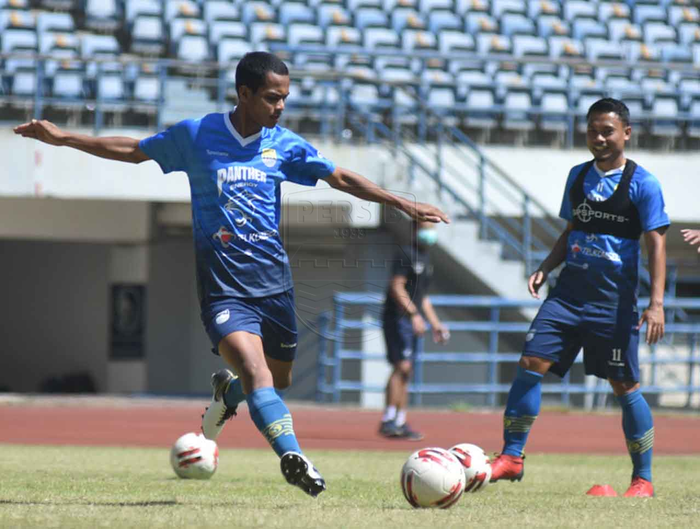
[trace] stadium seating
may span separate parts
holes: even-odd
[[[593,98],[608,95],[629,99],[646,122],[652,135],[672,137],[697,130],[692,126],[682,127],[676,119],[693,115],[700,92],[700,5],[680,0],[614,2],[599,0],[80,0],[0,0],[0,49],[5,54],[37,52],[54,56],[43,64],[42,82],[38,84],[35,59],[21,55],[3,60],[0,91],[7,95],[30,95],[36,87],[61,100],[104,94],[104,99],[152,102],[160,99],[160,84],[153,72],[141,72],[127,81],[119,58],[124,52],[147,57],[165,57],[200,64],[209,60],[228,65],[249,51],[279,45],[291,47],[314,46],[331,54],[290,52],[283,55],[295,68],[316,72],[338,67],[349,75],[343,86],[349,89],[350,100],[364,108],[383,108],[390,100],[408,104],[405,92],[359,83],[352,78],[378,79],[390,83],[416,83],[433,108],[443,113],[452,106],[457,114],[467,112],[468,126],[491,128],[502,125],[505,129],[559,131],[568,124],[567,107],[580,115]],[[298,93],[302,97],[340,96],[338,91],[306,81]],[[591,64],[586,68],[553,65],[549,60],[576,58]],[[627,72],[595,66],[600,61],[615,61],[628,66]],[[362,50],[394,54],[390,57],[362,56]],[[673,64],[674,74],[652,75],[655,64],[661,72]],[[442,54],[429,60],[408,59],[419,54]],[[89,61],[82,66],[74,61],[80,58]]]

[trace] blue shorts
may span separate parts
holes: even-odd
[[[532,323],[525,340],[523,355],[543,358],[554,362],[549,371],[563,377],[570,368],[579,352],[583,347],[585,373],[606,379],[637,382],[639,378],[638,354],[639,332],[637,326],[639,318],[635,306],[630,305],[614,307],[602,306],[598,304],[583,304],[557,296],[549,298],[544,302]]]
[[[212,352],[218,355],[218,347],[221,340],[226,336],[237,331],[244,331],[261,336],[265,354],[270,357],[282,361],[292,361],[295,357],[297,346],[297,334],[296,317],[293,288],[282,293],[260,298],[231,298],[213,303],[202,311],[201,317],[208,335],[213,345]]]
[[[385,314],[383,318],[383,325],[384,337],[386,346],[387,358],[392,365],[404,360],[413,360],[417,350],[418,338],[414,333],[411,321],[408,317],[401,317]]]

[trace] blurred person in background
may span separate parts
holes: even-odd
[[[430,324],[434,343],[446,344],[449,339],[449,332],[441,323],[431,303],[427,293],[433,272],[433,266],[430,259],[430,251],[436,242],[438,234],[433,223],[414,221],[411,245],[398,251],[393,262],[392,274],[383,309],[383,328],[388,361],[392,366],[392,371],[386,386],[386,405],[379,431],[382,436],[394,439],[422,440],[424,436],[410,427],[406,421],[407,408],[409,397],[409,384],[413,370],[413,363],[418,350],[419,341],[427,330],[426,322]]]

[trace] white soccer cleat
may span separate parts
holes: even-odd
[[[216,440],[223,429],[226,421],[236,414],[237,407],[228,408],[225,403],[223,396],[228,390],[230,383],[237,378],[227,369],[221,369],[212,375],[211,382],[213,390],[213,396],[210,405],[206,408],[202,418],[201,430],[206,438],[210,440]]]
[[[326,490],[326,486],[325,481],[309,459],[302,454],[295,452],[287,452],[282,455],[280,463],[282,473],[289,484],[296,486],[312,497],[316,497],[322,492]]]

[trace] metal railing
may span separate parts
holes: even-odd
[[[463,321],[443,321],[455,340],[458,332],[479,333],[486,336],[487,348],[482,351],[458,352],[424,352],[421,342],[414,360],[414,376],[409,390],[415,405],[421,405],[423,396],[431,394],[485,394],[488,405],[493,406],[498,402],[497,396],[508,392],[512,384],[499,378],[499,365],[518,363],[522,353],[503,351],[499,344],[505,335],[522,339],[531,325],[527,321],[503,321],[503,312],[509,309],[535,309],[542,303],[537,300],[524,301],[482,296],[430,296],[434,307],[489,311],[486,319]],[[380,330],[382,324],[374,318],[360,317],[349,318],[345,314],[352,309],[363,308],[376,315],[383,304],[383,294],[364,292],[360,293],[339,293],[335,295],[333,314],[323,314],[319,323],[319,346],[317,372],[317,400],[339,402],[344,392],[383,392],[386,387],[366,384],[361,380],[347,378],[345,370],[347,361],[383,360],[385,356],[379,353],[348,348],[345,340],[347,331]],[[659,346],[640,346],[640,365],[643,375],[645,366],[649,367],[647,376],[641,379],[644,393],[662,395],[678,392],[685,395],[684,407],[692,407],[695,395],[700,395],[700,341],[700,322],[694,323],[667,323],[663,345],[672,345],[676,350],[670,354],[659,354]],[[425,379],[425,365],[438,363],[486,365],[486,375],[481,383],[448,383]],[[561,405],[570,406],[572,395],[584,395],[591,401],[595,396],[609,393],[610,387],[603,380],[595,384],[571,382],[570,372],[558,383],[543,383],[542,392],[548,394],[560,394]],[[700,310],[700,299],[669,299],[664,303],[667,310]],[[671,365],[679,367],[686,380],[673,384],[663,384],[661,368]],[[640,307],[645,305],[649,300],[640,299]],[[575,363],[583,363],[580,354]]]

